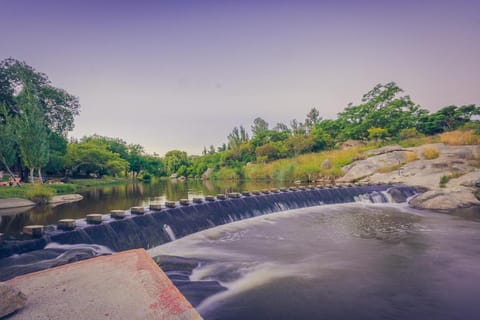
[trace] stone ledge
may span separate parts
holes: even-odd
[[[26,306],[14,314],[8,319],[150,319],[202,319],[197,312],[173,284],[165,274],[143,249],[135,249],[107,256],[103,256],[17,277],[6,282],[22,291],[28,298]]]

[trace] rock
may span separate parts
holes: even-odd
[[[369,156],[374,156],[392,152],[397,151],[406,151],[408,150],[403,148],[399,145],[391,145],[389,146],[388,146],[380,148],[367,151],[366,154]]]
[[[456,187],[445,189],[428,191],[415,197],[409,202],[410,206],[418,209],[441,210],[449,210],[474,206],[476,205],[480,205],[480,201],[476,197],[473,189],[464,187]]]
[[[50,199],[48,203],[51,204],[55,204],[68,203],[75,202],[79,201],[83,199],[83,196],[79,194],[65,194],[67,195],[62,195],[54,196]]]
[[[450,179],[450,180],[447,185],[450,187],[459,186],[470,187],[474,187],[479,188],[480,186],[480,169],[479,171],[478,169],[471,172],[465,174],[459,177],[454,179]]]
[[[0,283],[0,318],[10,314],[24,307],[26,303],[27,299],[26,295],[20,291],[12,287],[2,283]]]
[[[329,169],[331,168],[331,164],[329,159],[325,159],[321,165],[321,168],[324,169]]]

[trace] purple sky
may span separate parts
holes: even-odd
[[[0,58],[13,57],[25,61],[38,70],[47,74],[54,84],[80,97],[82,108],[71,136],[78,137],[95,133],[124,139],[128,142],[143,144],[149,152],[163,153],[175,148],[199,155],[204,145],[220,145],[234,126],[242,124],[249,128],[254,118],[260,116],[273,126],[277,122],[288,123],[293,117],[301,121],[312,107],[318,108],[324,118],[332,118],[350,102],[358,103],[363,95],[376,84],[394,81],[422,107],[432,110],[451,104],[480,103],[480,1],[224,1],[92,1],[0,0]]]

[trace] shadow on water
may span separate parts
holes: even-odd
[[[148,183],[130,183],[122,185],[108,186],[93,188],[81,193],[85,199],[75,203],[69,203],[56,206],[40,206],[25,208],[8,209],[4,211],[0,209],[0,233],[7,235],[19,233],[24,225],[35,224],[45,225],[56,224],[59,219],[76,219],[83,218],[86,214],[95,213],[105,214],[114,209],[128,209],[134,206],[147,206],[152,203],[162,203],[167,200],[176,201],[183,198],[191,198],[199,196],[229,192],[238,192],[244,190],[248,190],[277,187],[283,184],[267,182],[224,181],[220,182],[204,181],[161,181]]]

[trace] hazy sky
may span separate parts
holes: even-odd
[[[277,122],[287,123],[294,118],[302,121],[310,108],[317,107],[324,118],[332,118],[350,102],[358,103],[363,95],[376,84],[394,81],[421,106],[433,110],[451,104],[480,103],[480,1],[401,0],[361,1],[203,1],[85,1],[0,0],[0,59],[12,57],[25,61],[39,71],[46,73],[54,84],[80,97],[81,112],[71,137],[96,134],[122,138],[128,142],[143,144],[148,152],[164,153],[175,148],[198,154],[209,144],[220,145],[234,126],[242,124],[249,128],[254,118],[260,116],[273,126]]]

